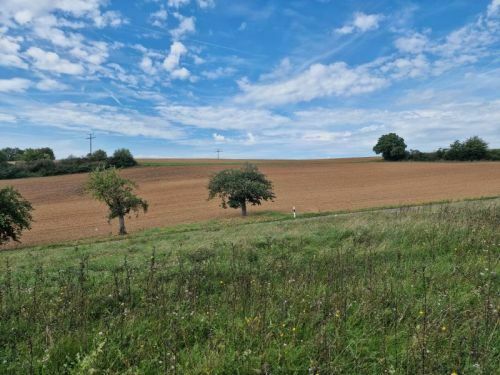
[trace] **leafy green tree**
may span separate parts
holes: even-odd
[[[106,161],[108,156],[107,157],[107,153],[103,150],[97,150],[90,154],[88,156],[89,160],[95,162]]]
[[[110,163],[114,166],[118,168],[122,168],[131,167],[137,165],[137,163],[132,154],[128,149],[120,149],[116,150],[111,158]]]
[[[488,144],[482,139],[477,136],[475,136],[467,139],[463,144],[464,160],[483,160],[487,158],[488,154]]]
[[[228,169],[220,172],[211,177],[208,187],[210,200],[218,196],[222,201],[221,205],[225,210],[228,206],[232,208],[241,208],[242,217],[247,215],[247,203],[254,205],[260,205],[262,201],[274,200],[275,196],[271,182],[266,177],[263,173],[261,173],[255,165],[248,164],[241,169]]]
[[[33,209],[30,203],[22,197],[22,195],[12,187],[7,187],[0,189],[0,245],[11,240],[18,242],[23,230],[31,228],[32,217],[31,213]]]
[[[22,160],[29,162],[40,160],[55,160],[55,155],[52,149],[47,147],[43,148],[39,148],[37,149],[29,148],[23,151]]]
[[[7,160],[10,161],[17,161],[22,159],[22,156],[24,151],[18,148],[12,148],[8,147],[1,150],[3,152],[7,155]]]
[[[6,153],[4,151],[0,150],[0,165],[3,164],[4,164],[8,161],[8,157]]]
[[[122,235],[128,234],[125,227],[125,216],[132,212],[138,215],[141,210],[146,213],[148,209],[148,203],[134,194],[134,189],[136,185],[133,181],[126,179],[120,176],[115,168],[108,169],[99,169],[91,173],[85,189],[96,199],[106,204],[109,209],[108,220],[110,221],[115,218],[119,218],[119,234]]]
[[[378,140],[377,144],[374,146],[373,151],[377,154],[381,154],[385,160],[395,161],[404,159],[406,156],[406,148],[407,146],[403,138],[394,133],[390,133],[381,136]]]

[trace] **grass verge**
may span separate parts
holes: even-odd
[[[219,373],[234,374],[347,373],[366,374],[399,373],[448,374],[453,373],[494,374],[500,363],[500,350],[498,302],[500,241],[500,210],[495,199],[346,215],[316,217],[309,220],[286,220],[278,214],[263,215],[266,222],[237,225],[227,222],[151,230],[118,241],[87,243],[76,246],[40,247],[0,253],[0,373],[169,373],[188,374]]]

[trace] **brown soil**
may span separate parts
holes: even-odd
[[[250,213],[260,210],[291,211],[292,206],[296,206],[297,213],[354,209],[390,205],[500,195],[500,163],[489,162],[471,163],[389,163],[367,158],[360,159],[311,160],[307,161],[257,161],[262,171],[273,181],[277,198],[274,203],[265,203],[260,207],[250,207]],[[139,183],[139,194],[150,202],[150,211],[145,215],[127,220],[127,229],[132,232],[145,228],[159,227],[212,219],[239,216],[238,210],[222,210],[216,201],[207,201],[207,186],[209,175],[228,166],[228,160],[221,160],[219,166],[215,160],[182,160],[188,165],[178,166],[140,167],[122,171],[123,175]],[[35,206],[33,229],[22,236],[23,245],[45,244],[115,234],[117,230],[117,223],[107,224],[105,207],[84,194],[82,187],[88,176],[84,174],[76,175],[1,181],[0,186],[13,185]]]

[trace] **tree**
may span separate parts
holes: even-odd
[[[482,139],[477,136],[475,136],[467,139],[463,144],[464,160],[482,160],[487,158],[488,152],[488,144]]]
[[[138,215],[141,210],[146,213],[148,209],[148,202],[136,196],[133,191],[136,185],[133,181],[124,178],[120,176],[114,167],[109,169],[98,169],[91,173],[85,189],[96,199],[106,204],[109,209],[108,220],[110,221],[115,218],[119,218],[119,234],[123,235],[127,234],[125,226],[125,218],[131,211]]]
[[[55,160],[55,155],[52,149],[47,147],[43,148],[35,149],[29,148],[25,150],[24,151],[22,155],[22,160],[29,162],[40,160]]]
[[[95,162],[103,162],[107,160],[107,153],[103,150],[97,150],[90,154],[88,156],[89,160]]]
[[[10,161],[17,161],[22,159],[22,155],[24,151],[18,148],[12,148],[8,147],[1,150],[3,152],[7,155],[7,160]]]
[[[128,149],[119,149],[114,152],[114,153],[110,161],[112,165],[118,168],[122,168],[131,167],[137,165],[137,163],[132,154]]]
[[[12,187],[7,187],[0,189],[0,245],[11,240],[18,242],[23,230],[31,228],[32,217],[31,213],[33,209],[30,203],[22,197],[22,195]]]
[[[406,155],[406,145],[403,138],[394,133],[390,133],[381,136],[378,140],[377,144],[374,146],[373,151],[377,154],[381,153],[384,159],[387,160],[395,161],[404,159]]]
[[[258,169],[255,165],[247,164],[241,169],[228,169],[220,172],[211,177],[208,187],[209,193],[209,200],[218,197],[222,200],[221,206],[226,210],[227,206],[233,208],[241,208],[242,216],[247,216],[247,202],[253,205],[260,205],[262,200],[266,201],[270,200],[273,201],[275,197],[272,188],[272,183]]]
[[[8,156],[4,151],[0,150],[0,165],[3,164],[5,164],[8,160]]]

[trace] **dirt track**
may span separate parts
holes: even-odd
[[[255,208],[251,206],[250,211],[263,210],[290,211],[295,204],[298,212],[312,212],[362,208],[405,203],[416,203],[440,200],[500,195],[500,163],[387,163],[374,161],[370,159],[339,159],[335,160],[258,162],[261,169],[274,182],[277,201]],[[76,175],[1,181],[0,186],[14,185],[35,207],[35,222],[31,231],[23,234],[23,245],[44,244],[97,236],[105,236],[116,232],[116,223],[108,224],[106,218],[106,207],[83,194],[82,187],[88,175]],[[215,161],[205,161],[195,160],[192,165],[147,167],[130,169],[123,172],[125,176],[134,180],[139,184],[139,194],[150,202],[150,211],[138,219],[133,218],[126,221],[129,232],[145,228],[166,226],[225,217],[239,216],[237,210],[222,210],[216,201],[207,201],[206,185],[211,174],[229,166],[225,164],[215,165]]]

